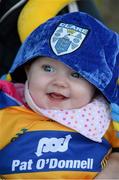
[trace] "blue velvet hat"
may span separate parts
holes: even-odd
[[[21,47],[9,72],[9,73],[13,73],[18,67],[35,58],[40,56],[44,56],[52,58],[65,64],[69,67],[81,74],[81,75],[99,89],[110,102],[119,104],[119,88],[118,84],[119,58],[119,35],[115,32],[114,32],[109,29],[104,25],[93,17],[85,13],[79,12],[73,12],[75,13],[70,13],[63,15],[54,17],[38,27],[37,29],[33,31],[30,35],[25,41]]]

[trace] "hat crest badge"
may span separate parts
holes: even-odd
[[[51,40],[50,41],[53,52],[58,56],[71,53],[78,49],[81,45],[86,37],[88,33],[88,29],[86,29],[76,26],[72,24],[70,24],[60,23],[59,25],[54,32],[51,37]]]

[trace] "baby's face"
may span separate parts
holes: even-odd
[[[91,85],[88,81],[84,79],[77,73],[69,68],[65,65],[58,61],[45,57],[38,59],[34,61],[28,69],[27,75],[28,79],[28,81],[29,91],[32,98],[38,107],[46,109],[70,109],[79,108],[85,105],[90,102],[94,94],[95,89],[93,85]]]

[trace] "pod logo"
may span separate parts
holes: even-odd
[[[68,150],[68,146],[70,139],[71,141],[72,136],[70,135],[66,135],[65,138],[47,138],[45,137],[40,139],[38,143],[37,149],[38,150],[34,153],[39,157],[43,155],[43,153],[52,152],[64,152]]]

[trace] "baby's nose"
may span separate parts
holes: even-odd
[[[61,87],[65,88],[68,87],[68,79],[65,77],[56,77],[56,78],[53,83],[54,86]]]

